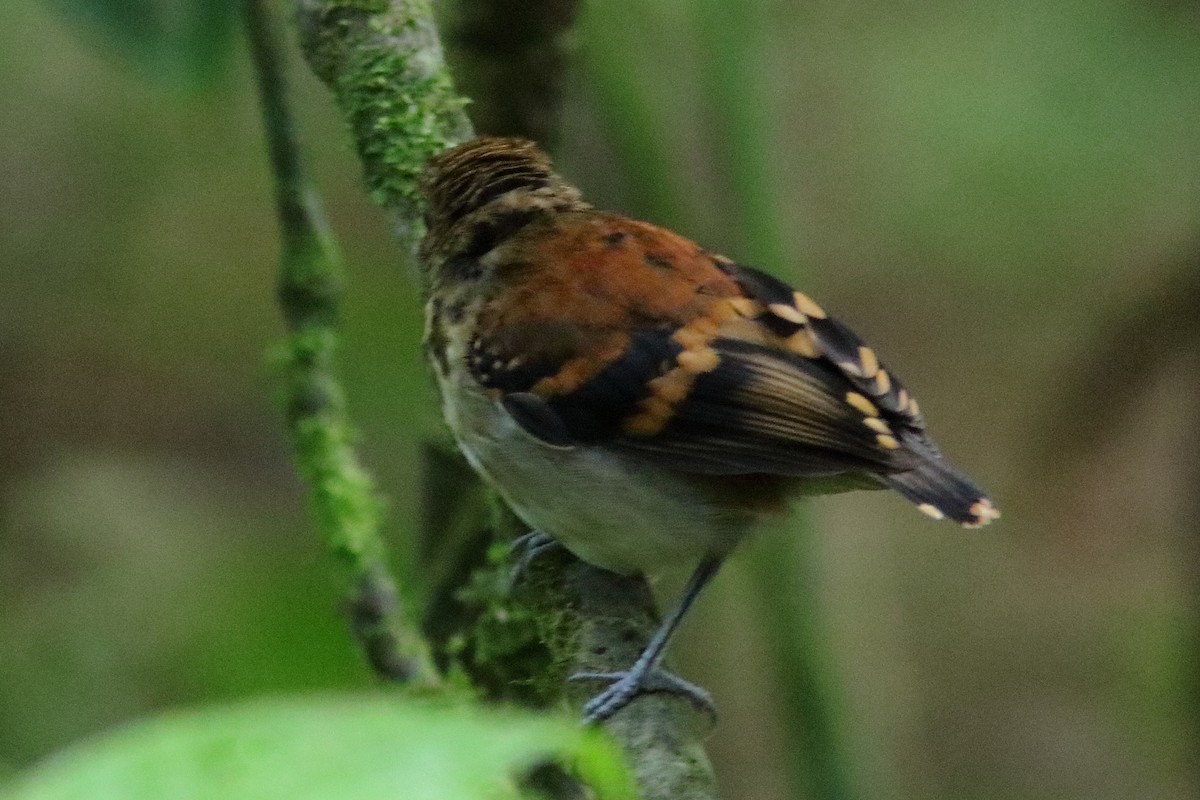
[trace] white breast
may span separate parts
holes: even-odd
[[[691,567],[706,554],[728,552],[754,521],[748,515],[724,511],[682,478],[662,468],[629,459],[597,447],[556,448],[544,444],[521,429],[500,404],[486,396],[463,367],[463,342],[450,342],[447,353],[450,375],[439,375],[444,414],[468,460],[503,496],[513,509],[530,527],[553,536],[581,558],[603,568],[622,573],[653,572],[672,566]]]

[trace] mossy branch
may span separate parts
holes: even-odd
[[[421,236],[421,204],[417,182],[425,161],[432,155],[471,137],[473,129],[465,111],[467,101],[456,93],[446,67],[429,0],[297,0],[297,11],[302,49],[313,71],[330,88],[350,127],[368,187],[375,202],[391,214],[396,235],[412,253]]]
[[[282,349],[286,417],[299,469],[309,487],[312,510],[319,529],[338,562],[349,586],[347,602],[352,629],[375,672],[387,680],[436,679],[423,640],[400,617],[395,584],[386,566],[386,551],[380,535],[381,503],[372,480],[353,450],[354,434],[334,371],[341,278],[339,259],[321,213],[305,179],[288,110],[276,32],[262,0],[244,0],[244,18],[256,70],[282,237],[278,297],[289,332]]]

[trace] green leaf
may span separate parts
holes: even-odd
[[[209,85],[222,74],[230,51],[237,19],[237,0],[48,0],[50,5],[102,46],[114,51],[151,79],[168,85],[190,87]]]
[[[171,714],[118,729],[73,747],[49,759],[0,790],[2,800],[240,800],[375,800],[461,800],[519,798],[516,780],[522,770],[551,756],[562,759],[593,787],[600,799],[637,798],[615,746],[599,732],[584,729],[572,720],[541,715],[418,702],[381,694],[253,701],[234,706]]]

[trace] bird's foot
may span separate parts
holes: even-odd
[[[527,572],[532,563],[542,554],[563,547],[556,539],[540,531],[534,530],[517,537],[512,543],[511,556],[515,561],[509,576],[509,587],[514,586]]]
[[[703,688],[662,669],[643,670],[635,669],[622,672],[580,672],[570,676],[570,681],[602,681],[610,684],[604,691],[589,700],[584,707],[583,723],[588,725],[598,723],[608,719],[642,694],[667,693],[678,695],[689,701],[695,708],[708,716],[715,722],[716,718],[715,704],[709,692]]]

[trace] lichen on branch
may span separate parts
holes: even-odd
[[[315,523],[335,558],[345,584],[346,604],[351,628],[373,670],[382,678],[400,682],[437,680],[424,641],[403,618],[380,532],[382,505],[372,479],[353,449],[354,434],[334,368],[341,280],[340,259],[314,195],[309,191],[288,109],[278,37],[263,0],[243,0],[244,19],[258,84],[282,241],[277,297],[289,332],[280,350],[285,416],[299,470],[306,483]]]
[[[456,93],[444,60],[429,0],[299,0],[297,6],[302,48],[313,71],[329,86],[351,129],[352,138],[363,167],[365,180],[375,202],[391,214],[396,234],[411,252],[422,234],[418,178],[427,158],[472,136],[472,127],[465,111],[467,101]]]

